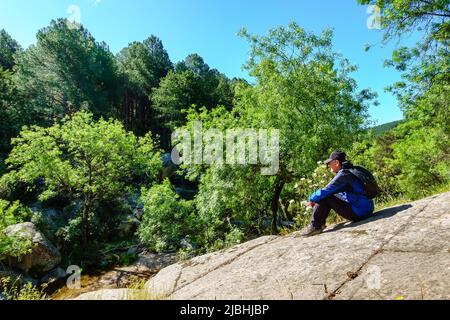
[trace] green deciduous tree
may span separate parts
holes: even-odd
[[[125,193],[136,177],[146,177],[142,182],[150,183],[155,180],[160,168],[160,156],[149,135],[138,139],[131,133],[126,132],[122,125],[116,120],[104,120],[94,121],[91,113],[79,112],[71,118],[66,118],[60,123],[48,128],[33,126],[22,131],[19,137],[13,140],[13,149],[7,160],[11,172],[2,177],[3,181],[20,181],[32,184],[39,178],[43,179],[45,186],[40,195],[40,199],[44,200],[58,194],[63,194],[72,198],[82,200],[83,204],[81,219],[81,229],[82,245],[86,246],[89,239],[89,221],[91,216],[95,214],[95,206],[101,201],[113,199]]]
[[[450,110],[448,106],[448,98],[450,94],[450,53],[449,49],[450,33],[450,4],[446,0],[359,0],[359,4],[368,4],[377,5],[381,11],[381,22],[385,32],[384,42],[401,39],[407,34],[418,31],[421,38],[417,44],[411,47],[401,47],[393,52],[391,60],[385,61],[385,65],[394,68],[402,73],[402,81],[393,84],[387,88],[397,95],[405,120],[390,135],[390,141],[373,141],[373,146],[368,147],[364,154],[373,156],[375,150],[387,150],[382,144],[387,144],[389,152],[384,152],[386,167],[378,166],[377,171],[381,173],[396,173],[395,178],[397,185],[393,188],[409,197],[416,198],[424,195],[435,186],[448,183],[450,176],[448,161],[450,153]]]
[[[358,3],[364,5],[376,5],[381,10],[381,25],[385,31],[384,40],[389,40],[394,37],[401,37],[408,33],[418,30],[424,31],[430,39],[449,39],[450,25],[448,21],[450,17],[450,6],[448,0],[358,0]]]
[[[307,32],[293,22],[287,27],[281,27],[270,30],[267,36],[253,36],[244,30],[240,33],[251,43],[250,59],[246,67],[257,82],[253,87],[243,84],[238,85],[236,90],[235,105],[231,112],[226,112],[225,108],[211,111],[191,109],[188,119],[187,129],[192,128],[193,121],[201,120],[205,128],[214,127],[221,129],[234,128],[275,129],[280,130],[279,155],[279,169],[273,176],[263,176],[260,171],[261,165],[227,165],[206,167],[206,172],[201,177],[200,192],[196,199],[197,209],[201,218],[210,219],[209,226],[216,226],[207,238],[212,239],[219,237],[221,229],[227,231],[227,220],[231,219],[238,222],[248,234],[252,232],[258,234],[262,223],[270,218],[273,233],[277,232],[279,213],[279,201],[285,186],[296,179],[306,176],[315,169],[317,161],[327,156],[330,149],[349,147],[365,124],[367,101],[374,97],[370,90],[357,91],[355,82],[349,74],[356,69],[332,50],[332,32],[328,29],[318,36]]]

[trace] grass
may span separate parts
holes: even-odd
[[[386,201],[383,201],[379,203],[375,202],[375,211],[377,211],[390,207],[400,205],[425,198],[450,191],[450,181],[449,183],[437,186],[428,190],[418,197],[407,197],[403,196],[395,198],[392,198]]]
[[[141,277],[137,276],[134,276],[130,277],[130,282],[127,286],[126,288],[132,290],[143,290],[146,282],[147,282],[147,280]]]
[[[46,300],[47,298],[42,289],[37,288],[30,283],[25,283],[20,276],[16,278],[10,276],[0,278],[0,288],[4,297],[8,300]]]

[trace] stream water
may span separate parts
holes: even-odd
[[[125,288],[130,286],[130,284],[138,283],[140,281],[144,282],[151,278],[154,273],[138,273],[128,272],[125,276],[123,270],[115,270],[109,271],[100,271],[100,272],[82,275],[80,281],[80,288],[74,289],[67,287],[65,279],[57,281],[49,285],[45,290],[48,297],[52,300],[64,300],[73,299],[84,293],[105,289],[110,289]]]
[[[81,275],[80,284],[80,288],[76,289],[69,288],[66,284],[66,278],[50,284],[45,290],[46,296],[52,300],[63,300],[75,298],[82,294],[103,289],[108,289],[127,288],[141,286],[163,268],[168,266],[178,261],[178,255],[174,253],[164,253],[158,254],[147,253],[140,254],[136,262],[130,266],[118,266],[108,270],[92,270]]]

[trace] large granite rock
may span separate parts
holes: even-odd
[[[273,236],[262,237],[226,250],[197,257],[185,262],[180,262],[163,269],[145,285],[147,299],[327,299],[450,299],[450,192],[407,204],[385,209],[379,212],[371,219],[357,223],[344,223],[330,227],[322,234],[309,238],[300,238],[298,232],[283,237]]]
[[[30,253],[24,255],[18,258],[9,258],[8,261],[11,266],[25,272],[30,272],[34,274],[42,274],[51,270],[61,262],[61,256],[58,250],[54,246],[38,229],[33,223],[27,222],[10,226],[5,229],[5,233],[11,236],[17,236],[17,237],[31,240],[33,245]]]

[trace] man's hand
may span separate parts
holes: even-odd
[[[311,201],[308,203],[308,206],[313,207],[317,204],[316,203]]]

